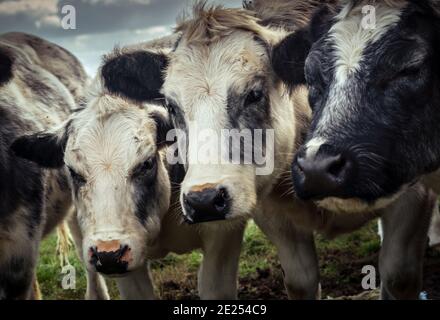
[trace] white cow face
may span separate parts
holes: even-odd
[[[102,80],[109,93],[128,97],[138,102],[165,101],[175,128],[179,130],[177,138],[179,159],[184,161],[186,176],[181,186],[181,199],[186,220],[191,223],[225,220],[244,220],[252,214],[257,205],[257,196],[264,199],[292,159],[295,146],[296,122],[290,93],[275,74],[270,61],[272,47],[286,36],[282,32],[261,26],[256,18],[247,11],[217,7],[209,7],[201,3],[194,7],[194,18],[179,24],[177,34],[181,36],[174,48],[166,51],[142,50],[125,53],[118,52],[110,56],[102,70]],[[171,134],[165,139],[172,142],[175,137]]]
[[[272,131],[275,106],[287,103],[276,88],[270,67],[268,41],[255,33],[232,28],[221,36],[203,40],[199,43],[190,37],[191,28],[197,28],[197,19],[203,19],[204,12],[200,12],[192,27],[183,28],[183,36],[175,51],[170,55],[162,92],[165,97],[176,128],[186,133],[186,139],[179,139],[179,148],[182,152],[187,171],[181,190],[181,199],[186,220],[191,223],[247,218],[255,209],[260,188],[271,175],[274,168],[274,143]],[[218,15],[218,21],[225,12],[220,9],[213,9],[212,15]],[[233,11],[226,14],[237,15],[236,19],[250,19]],[[264,166],[268,171],[258,174],[260,165]],[[265,158],[263,162],[258,165],[257,156]],[[229,28],[225,23],[224,29]]]
[[[143,106],[129,103],[124,99],[103,95],[90,102],[86,109],[76,113],[58,135],[65,138],[52,138],[53,141],[64,141],[64,153],[63,162],[70,173],[70,180],[79,223],[83,236],[83,255],[88,268],[109,275],[123,274],[143,266],[146,255],[145,249],[149,240],[153,240],[159,231],[161,219],[168,209],[170,200],[170,182],[158,145],[158,121],[166,121],[164,109],[149,105]]]

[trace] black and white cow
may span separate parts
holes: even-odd
[[[85,72],[78,60],[65,50],[42,39],[30,35],[18,33],[0,35],[0,299],[26,299],[35,297],[31,287],[38,254],[39,244],[42,237],[52,231],[57,224],[64,218],[71,208],[71,198],[64,171],[55,170],[41,170],[37,165],[16,156],[10,147],[14,140],[25,134],[38,132],[61,123],[80,102],[83,91],[83,85],[87,79]],[[37,154],[50,157],[55,156],[47,150],[48,136],[41,135],[36,138],[42,144]]]
[[[436,58],[439,48],[439,6],[433,1],[384,0],[380,1],[342,1],[337,13],[333,14],[328,10],[321,10],[307,29],[284,40],[275,57],[275,67],[286,82],[293,86],[308,83],[310,90],[310,101],[314,114],[309,135],[293,166],[297,192],[302,198],[319,200],[328,208],[349,206],[354,203],[361,209],[368,207],[381,207],[393,201],[398,194],[421,177],[440,168],[440,113],[435,110],[440,103],[440,92],[439,63]],[[370,27],[364,25],[365,13],[362,8],[370,4],[374,9],[375,24]]]
[[[69,178],[77,214],[69,225],[79,252],[88,272],[88,282],[87,299],[105,299],[109,297],[104,279],[98,273],[115,278],[123,299],[154,299],[153,287],[148,268],[148,260],[163,258],[170,252],[181,254],[200,248],[204,257],[199,273],[199,294],[202,299],[235,299],[237,295],[237,282],[238,262],[245,223],[240,222],[227,229],[217,230],[209,225],[188,226],[184,224],[178,203],[180,183],[185,173],[179,164],[168,164],[166,156],[166,133],[173,128],[161,100],[150,99],[148,103],[141,103],[142,97],[150,92],[137,91],[140,95],[131,99],[114,92],[114,87],[122,84],[129,90],[137,90],[145,84],[136,80],[139,75],[147,84],[146,89],[162,75],[151,72],[147,64],[138,64],[151,56],[145,47],[157,53],[168,50],[170,39],[176,40],[177,34],[150,43],[116,50],[106,57],[87,100],[86,107],[74,113],[62,126],[43,134],[51,140],[43,141],[37,138],[42,134],[22,137],[17,141],[15,150],[21,155],[45,167],[66,168],[70,173]],[[44,155],[38,151],[44,147],[48,152]]]
[[[309,88],[309,100],[313,113],[310,131],[303,146],[299,151],[292,165],[293,180],[297,195],[303,199],[316,201],[320,207],[336,212],[341,211],[350,214],[384,209],[398,199],[424,175],[436,170],[439,165],[438,122],[440,115],[434,110],[439,103],[439,65],[435,58],[439,49],[439,31],[438,8],[433,1],[407,1],[384,0],[380,1],[341,1],[336,8],[324,7],[315,14],[309,26],[286,38],[276,47],[272,61],[278,75],[292,87],[307,84]],[[420,287],[420,275],[414,272],[417,267],[420,271],[426,238],[424,234],[428,226],[431,214],[422,211],[419,216],[402,212],[391,219],[385,212],[382,216],[384,236],[383,252],[392,247],[395,256],[392,263],[380,262],[381,274],[385,276],[383,297],[416,297],[411,295],[399,293],[399,286],[410,288]],[[431,230],[435,242],[438,216],[435,216]],[[407,272],[397,271],[391,264],[399,264]],[[366,14],[374,15],[374,19],[367,20]]]
[[[175,126],[183,132],[186,139],[178,136],[178,148],[187,171],[181,187],[181,200],[186,220],[191,223],[208,222],[215,231],[252,217],[277,247],[285,276],[285,283],[290,298],[315,298],[318,292],[319,282],[318,266],[312,233],[317,230],[331,236],[354,230],[382,213],[377,211],[367,211],[359,215],[342,214],[319,210],[312,204],[295,200],[290,196],[289,169],[308,122],[310,114],[304,90],[292,92],[285,87],[271,65],[272,50],[292,31],[283,30],[272,21],[263,25],[253,12],[200,5],[195,6],[193,17],[179,24],[180,40],[171,53],[158,53],[149,51],[127,56],[122,60],[131,76],[112,82],[111,92],[124,95],[139,101],[165,100]],[[407,214],[406,223],[401,225],[401,232],[388,232],[381,257],[384,285],[392,298],[416,297],[420,288],[421,263],[424,251],[418,247],[407,255],[415,262],[411,266],[396,259],[403,252],[398,250],[411,236],[423,247],[433,202],[430,194],[419,184],[405,191],[400,199],[386,208],[387,220],[394,222],[400,219],[399,214]],[[265,164],[228,161],[229,146],[223,155],[209,146],[225,147],[227,140],[220,139],[223,129],[236,130],[274,130],[273,146],[268,146]],[[295,10],[291,15],[301,21],[307,12]],[[274,167],[265,174],[256,174],[264,165]],[[291,3],[305,9],[308,1]],[[213,134],[196,141],[200,132]],[[246,156],[246,146],[243,151],[239,146],[240,156]],[[412,226],[416,224],[421,226],[415,230]]]

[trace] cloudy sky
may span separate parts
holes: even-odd
[[[82,61],[89,74],[93,75],[100,62],[101,56],[109,51],[116,45],[123,45],[136,43],[165,35],[171,32],[174,26],[176,17],[191,6],[193,0],[0,0],[0,33],[12,31],[19,31],[31,33],[43,37],[60,45],[71,51]],[[76,30],[62,28],[63,22],[71,23],[72,11],[70,5],[75,9],[76,17]],[[241,6],[241,0],[215,0],[214,2],[223,4],[227,6]]]

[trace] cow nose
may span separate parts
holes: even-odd
[[[186,223],[193,224],[214,221],[225,220],[230,207],[230,196],[225,188],[210,187],[206,188],[195,187],[183,196],[185,212]]]
[[[330,197],[344,197],[344,188],[353,174],[353,160],[349,157],[341,154],[331,155],[321,155],[308,158],[305,153],[300,153],[297,157],[292,169],[296,194],[303,200],[321,200]]]
[[[131,248],[127,245],[121,245],[119,241],[115,240],[113,241],[98,241],[97,246],[89,248],[90,264],[94,266],[97,272],[109,275],[123,274],[128,272],[128,267],[130,260],[131,253]]]

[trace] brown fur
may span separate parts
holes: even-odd
[[[193,8],[192,17],[188,18],[184,16],[180,19],[176,28],[176,32],[182,32],[185,40],[190,44],[194,44],[209,45],[209,43],[215,42],[230,35],[238,30],[248,31],[258,35],[262,32],[262,28],[259,23],[259,19],[254,16],[248,10],[225,8],[222,6],[213,6],[207,5],[207,1],[199,1]]]
[[[246,6],[247,9],[255,12],[256,16],[261,20],[261,24],[274,27],[281,27],[293,31],[306,26],[312,15],[320,6],[327,5],[334,7],[336,6],[338,0],[299,0],[295,1],[287,0],[276,0],[272,1],[262,0],[253,0],[251,5]]]

